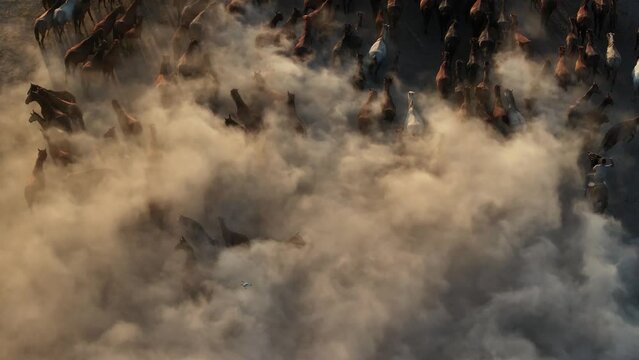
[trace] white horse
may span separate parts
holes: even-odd
[[[606,66],[608,73],[608,77],[612,76],[611,82],[611,86],[614,86],[617,72],[620,67],[622,60],[621,56],[615,46],[614,41],[614,33],[608,33],[607,36],[608,40],[608,44],[606,54]]]
[[[405,121],[405,131],[410,135],[415,136],[419,136],[423,134],[425,129],[425,123],[415,108],[414,100],[414,96],[415,92],[409,90],[408,95],[408,109]]]
[[[66,0],[61,6],[54,11],[53,19],[54,25],[57,30],[59,38],[63,32],[65,24],[73,20],[73,14],[77,6],[78,0]]]
[[[519,110],[516,104],[512,90],[506,89],[504,92],[504,96],[506,100],[507,104],[507,115],[510,127],[515,132],[524,129],[526,125],[526,120]]]
[[[638,56],[637,61],[637,62],[633,70],[632,75],[633,81],[633,85],[635,97],[639,96],[639,58]]]
[[[387,56],[387,50],[388,34],[390,27],[388,24],[384,24],[380,35],[376,41],[373,44],[369,50],[367,58],[368,65],[369,75],[374,75],[376,78],[380,67],[383,62]]]

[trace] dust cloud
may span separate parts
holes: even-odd
[[[355,91],[348,82],[352,67],[334,71],[318,64],[328,54],[317,54],[310,66],[282,55],[277,47],[255,47],[255,37],[263,31],[264,16],[249,10],[250,26],[218,9],[222,18],[203,45],[211,53],[212,78],[182,81],[160,92],[141,80],[126,80],[128,75],[159,68],[158,56],[132,62],[119,74],[121,86],[105,85],[105,94],[79,98],[90,134],[72,136],[78,159],[66,168],[45,162],[46,188],[39,202],[29,211],[22,196],[38,151],[46,145],[37,126],[26,122],[31,106],[23,105],[29,82],[60,89],[62,69],[57,62],[39,63],[29,77],[1,88],[0,194],[2,239],[0,246],[0,359],[628,359],[639,354],[636,301],[637,255],[620,242],[626,235],[615,219],[592,214],[582,199],[579,167],[581,140],[562,131],[566,105],[579,91],[565,95],[546,74],[537,82],[542,67],[514,51],[501,54],[493,81],[513,90],[518,98],[535,97],[541,110],[523,132],[505,140],[476,118],[462,119],[458,111],[430,90],[409,88],[397,78],[393,89],[400,122],[405,114],[407,90],[415,90],[418,110],[428,125],[425,137],[360,136],[353,121],[367,93]],[[216,258],[198,257],[196,265],[186,266],[188,254],[174,249],[180,238],[179,214],[198,220],[212,237],[221,238],[217,217],[223,217],[230,228],[251,237],[251,245],[224,249]],[[250,136],[224,125],[224,116],[235,111],[228,92],[236,87],[249,105],[270,104],[264,109],[265,131]],[[252,76],[258,70],[274,93],[296,93],[297,112],[308,128],[308,136],[296,135],[286,123],[284,102],[265,99]],[[114,97],[143,124],[142,138],[128,141],[120,132],[115,142],[100,138],[117,120],[109,105]],[[150,203],[162,209],[163,224],[149,214]],[[285,241],[298,232],[306,245],[294,247]],[[169,39],[173,31],[158,26],[153,33]],[[69,90],[80,96],[83,90],[72,76]],[[157,130],[157,145],[149,138],[152,124]],[[29,53],[39,54],[34,45],[24,45]]]

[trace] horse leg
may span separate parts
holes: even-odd
[[[96,24],[96,22],[93,16],[92,15],[91,9],[89,8],[87,12],[94,25]]]

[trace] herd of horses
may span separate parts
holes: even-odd
[[[423,32],[428,34],[433,14],[437,19],[441,45],[441,61],[434,79],[436,91],[442,99],[458,109],[459,118],[478,119],[506,139],[525,129],[528,120],[541,112],[534,98],[517,99],[513,91],[496,82],[494,77],[495,55],[501,51],[519,51],[534,61],[533,41],[519,28],[519,16],[507,13],[507,0],[420,0],[416,7],[407,0],[370,0],[370,15],[358,11],[356,24],[338,24],[335,12],[340,6],[347,16],[352,10],[351,0],[335,4],[330,0],[304,0],[302,10],[293,7],[287,20],[279,10],[261,29],[255,40],[256,47],[275,46],[279,53],[303,64],[324,53],[327,41],[337,31],[342,34],[329,52],[325,66],[354,71],[346,80],[358,91],[368,90],[368,95],[355,116],[355,126],[362,134],[389,133],[409,138],[423,135],[428,130],[428,122],[419,110],[414,91],[407,91],[407,113],[399,120],[393,92],[398,74],[400,49],[397,41],[406,9],[412,6],[421,13]],[[127,41],[144,37],[145,0],[101,0],[94,4],[89,0],[42,0],[43,12],[34,22],[34,31],[37,44],[44,49],[50,29],[56,33],[58,42],[64,36],[66,23],[72,23],[76,35],[83,39],[68,49],[64,56],[65,75],[73,76],[80,67],[80,81],[87,94],[94,75],[99,74],[116,82],[118,65],[124,56],[121,49]],[[587,86],[587,92],[567,109],[566,127],[581,131],[587,139],[595,138],[604,123],[609,121],[606,112],[614,103],[610,94],[603,94],[596,81],[602,64],[610,89],[614,84],[623,59],[615,44],[617,0],[583,0],[575,16],[569,19],[569,29],[554,66],[554,76],[560,88]],[[262,8],[263,1],[231,0],[222,5],[211,0],[173,0],[177,21],[170,42],[173,54],[164,56],[153,86],[161,91],[180,81],[215,77],[207,47],[210,24],[220,18],[215,13],[221,9],[241,19],[249,7]],[[31,83],[25,103],[37,102],[41,113],[32,112],[28,121],[39,124],[48,147],[44,150],[39,149],[31,180],[24,191],[29,208],[34,205],[45,188],[43,165],[49,156],[55,165],[65,166],[79,160],[69,135],[88,131],[76,96],[67,91],[57,91]],[[270,88],[258,72],[254,75],[255,84],[265,103],[282,103],[290,130],[303,137],[309,132],[309,126],[297,113],[294,93],[282,94]],[[236,107],[236,112],[224,117],[225,125],[250,133],[258,133],[264,128],[263,109],[245,102],[238,89],[231,89],[230,96]],[[118,125],[100,136],[112,140],[119,132],[127,139],[139,138],[144,132],[142,122],[126,111],[116,99],[111,101]],[[620,122],[610,127],[596,147],[598,151],[607,152],[619,142],[632,140],[639,122],[639,118]],[[539,11],[542,26],[548,26],[558,6],[557,0],[531,0],[531,7]],[[369,48],[364,48],[363,23],[374,24],[375,36]],[[598,41],[606,33],[607,46],[605,55],[597,53]],[[632,74],[635,93],[639,93],[639,61]],[[538,77],[552,74],[553,64],[547,59]],[[86,29],[86,14],[94,22],[92,30]],[[93,17],[103,8],[106,14],[101,20]],[[462,39],[464,26],[470,30],[470,38]],[[462,44],[469,44],[468,54],[461,54]],[[602,195],[595,194],[593,202],[601,201]],[[381,91],[375,90],[382,83]]]

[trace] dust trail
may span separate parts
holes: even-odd
[[[274,47],[256,48],[254,44],[264,19],[250,10],[251,27],[220,10],[206,44],[216,78],[181,82],[163,96],[149,86],[157,65],[134,60],[118,76],[134,79],[81,102],[91,135],[76,135],[73,140],[83,156],[67,169],[45,163],[46,191],[33,211],[27,210],[22,193],[43,138],[34,124],[27,124],[29,106],[23,104],[29,81],[49,86],[49,78],[41,61],[28,79],[2,88],[0,106],[3,110],[0,149],[1,185],[0,300],[0,358],[15,359],[488,359],[628,359],[638,353],[636,317],[636,254],[619,240],[626,236],[618,221],[590,213],[580,197],[579,140],[560,131],[566,103],[576,95],[562,93],[548,77],[533,87],[540,67],[514,52],[501,55],[494,80],[513,90],[519,99],[536,96],[541,109],[526,131],[506,141],[475,119],[465,119],[428,89],[414,89],[419,110],[430,126],[426,137],[395,142],[383,137],[359,136],[353,121],[366,95],[353,90],[346,75],[353,69],[336,70],[306,65],[281,56]],[[220,239],[218,216],[253,240],[250,246],[224,249],[215,260],[204,261],[185,269],[186,254],[174,249],[179,239],[178,214],[197,219],[211,236]],[[228,94],[236,87],[249,105],[270,104],[263,113],[267,128],[256,137],[225,127],[223,117],[235,110]],[[97,137],[116,123],[110,99],[115,97],[144,124],[141,140],[108,142]],[[298,112],[309,128],[309,137],[297,136],[287,125],[285,104],[264,99],[251,74],[259,69],[275,93],[295,92]],[[149,203],[161,204],[167,213],[165,228],[158,227],[149,214]],[[399,78],[396,83],[398,118],[405,116],[405,86]],[[299,248],[283,242],[299,231],[307,244]],[[152,149],[149,138],[151,124],[158,130],[158,148]],[[156,38],[170,39],[171,30],[160,26],[153,31]],[[146,54],[169,53],[166,47]]]

